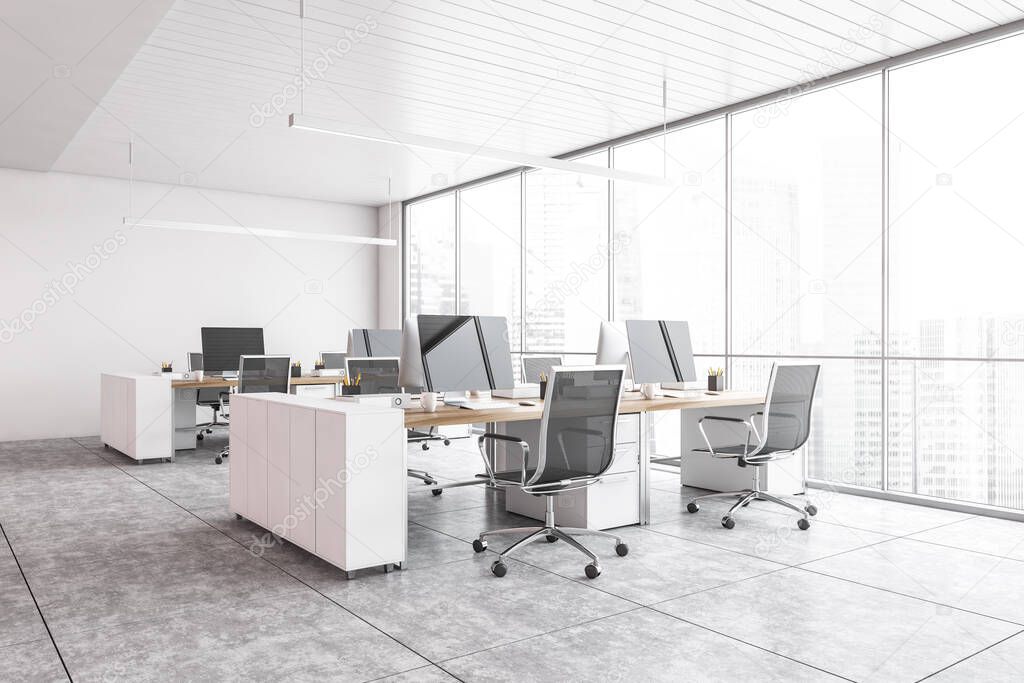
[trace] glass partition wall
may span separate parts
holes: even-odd
[[[1024,60],[1024,36],[1013,35],[816,89],[589,153],[578,162],[667,177],[677,182],[670,187],[611,181],[592,175],[535,170],[507,175],[405,204],[406,311],[508,315],[514,353],[565,353],[569,363],[587,362],[595,351],[599,321],[637,318],[689,320],[699,373],[724,364],[730,388],[764,391],[772,362],[819,362],[823,365],[808,456],[812,480],[1024,510],[1024,297],[1020,292],[1024,231],[1021,227],[1024,135],[1024,91],[1006,81],[1006,67]],[[664,416],[654,428],[654,452],[673,454],[678,446],[678,416]]]

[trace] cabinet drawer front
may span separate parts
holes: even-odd
[[[637,443],[639,439],[639,414],[630,414],[628,415],[620,415],[616,424],[616,431],[615,438],[616,444]]]
[[[612,462],[606,474],[614,474],[626,472],[636,472],[638,469],[638,461],[639,453],[637,443],[627,443],[629,444],[616,445]]]
[[[600,482],[587,489],[587,524],[589,528],[606,529],[639,523],[639,475],[635,472],[604,476]]]

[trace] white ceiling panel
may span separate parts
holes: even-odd
[[[521,153],[551,156],[707,111],[1024,18],[1024,2],[1004,0],[428,0],[305,0],[305,18],[299,18],[299,0],[169,0],[144,41],[125,36],[119,48],[133,55],[95,101],[72,139],[38,162],[62,171],[126,177],[128,141],[135,141],[134,178],[375,205],[420,194],[504,169],[502,163],[289,129],[286,116],[294,112],[338,122],[339,127],[448,139]],[[0,16],[5,35],[46,36],[48,13],[60,13],[64,5],[53,1],[19,4],[19,12]],[[4,58],[44,71],[53,66],[39,51],[4,40]],[[32,90],[34,80],[12,79],[1,115],[23,123],[30,110],[12,118],[8,113]],[[86,26],[95,35],[116,29],[114,19],[99,17]],[[0,135],[17,136],[18,129],[0,122]],[[301,72],[307,79],[301,91],[293,85]],[[663,108],[662,81],[667,83],[667,107]]]

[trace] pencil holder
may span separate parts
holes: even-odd
[[[297,378],[301,377],[301,366],[291,366],[290,373],[291,378]]]
[[[325,369],[325,364],[321,363],[316,363],[314,367],[315,370],[321,370]]]
[[[171,364],[162,367],[161,370],[164,373],[169,373],[173,372],[173,368]]]
[[[344,396],[361,395],[361,386],[357,385],[342,385],[342,395]]]
[[[724,375],[708,375],[708,380],[707,385],[709,391],[713,391],[720,392],[725,390],[725,379]]]
[[[548,382],[546,381],[541,381],[539,384],[539,395],[540,399],[544,399],[546,395],[546,391]]]

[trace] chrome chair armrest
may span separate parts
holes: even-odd
[[[489,460],[484,449],[485,440],[493,440],[516,444],[520,447],[522,452],[521,475],[521,485],[525,485],[527,478],[526,474],[529,457],[529,446],[527,442],[521,438],[508,435],[487,432],[481,435],[478,439],[478,448],[485,465],[491,483],[495,483],[494,473]]]
[[[710,454],[714,457],[719,458],[734,458],[734,455],[724,455],[716,453],[706,433],[704,426],[704,421],[717,421],[729,423],[742,424],[747,427],[747,438],[744,450],[744,458],[749,451],[750,443],[750,433],[757,433],[751,422],[742,418],[719,416],[704,416],[698,422],[698,428]]]
[[[752,413],[748,418],[749,422],[756,438],[760,441],[760,432],[757,427],[757,423],[755,418],[759,416],[763,418],[764,414],[763,410]]]

